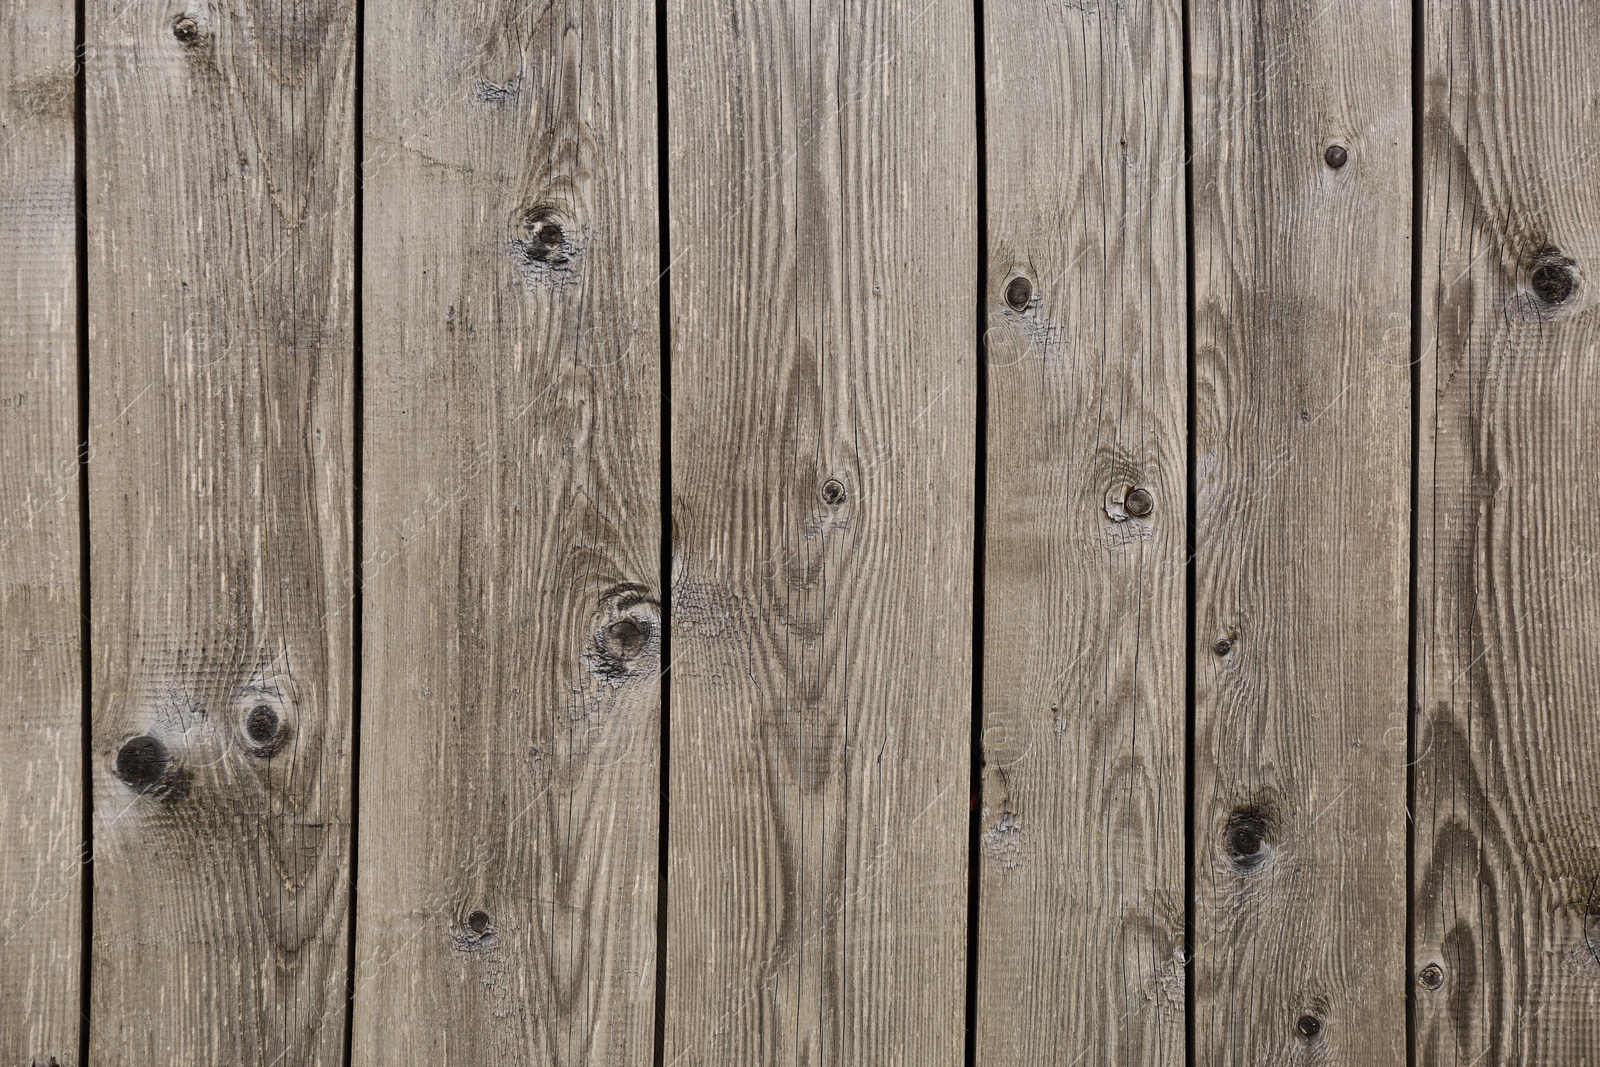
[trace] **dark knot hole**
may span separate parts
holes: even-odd
[[[267,704],[255,706],[248,714],[245,727],[247,735],[257,745],[267,745],[275,739],[279,730],[280,718],[276,711]]]
[[[1012,310],[1020,312],[1026,309],[1033,297],[1033,287],[1030,281],[1026,278],[1018,276],[1012,279],[1005,288],[1005,301]]]
[[[1530,276],[1530,285],[1536,296],[1546,304],[1559,305],[1570,299],[1576,289],[1576,282],[1571,265],[1563,261],[1545,263],[1535,268]]]
[[[115,772],[121,781],[130,788],[138,792],[145,792],[156,786],[164,778],[171,761],[169,750],[159,739],[148,735],[141,735],[130,740],[122,746],[116,757]]]
[[[637,619],[625,617],[609,625],[607,632],[614,643],[619,658],[626,660],[636,659],[643,650],[649,636],[648,630]]]
[[[1231,813],[1224,831],[1224,847],[1235,866],[1241,870],[1250,871],[1260,867],[1267,858],[1268,823],[1263,813],[1257,810],[1246,809]]]

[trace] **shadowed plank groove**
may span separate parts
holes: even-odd
[[[336,1063],[341,1059],[347,943],[351,665],[352,276],[354,4],[343,0],[233,0],[198,8],[91,0],[86,11],[90,324],[94,827],[96,856],[90,1058],[95,1065],[183,1063],[270,1067]]]
[[[962,1061],[969,767],[975,369],[975,132],[972,5],[957,0],[918,4],[741,0],[722,6],[670,1],[668,19],[672,279],[673,693],[665,1064],[957,1064]]]
[[[1196,566],[1194,834],[1194,1063],[1204,1065],[1310,1062],[1367,1067],[1405,1063],[1406,684],[1410,459],[1409,370],[1411,180],[1410,3],[1403,0],[1299,1],[1274,5],[1200,4],[1191,8],[1195,356]]]
[[[78,1062],[82,830],[78,431],[78,288],[75,262],[76,198],[74,186],[74,11],[69,3],[8,0],[1,6],[0,105],[0,449],[6,468],[0,482],[0,1063],[44,1067]]]
[[[1013,0],[989,0],[984,9],[987,42],[989,465],[987,538],[977,1062],[984,1067],[1060,1064],[1181,1065],[1184,1061],[1184,940],[1186,404],[1182,6],[1169,0],[1041,5]]]
[[[364,601],[361,840],[353,1058],[356,1065],[445,1063],[646,1065],[651,1061],[655,1012],[660,652],[659,348],[654,13],[650,4],[382,3],[367,5],[364,239]]]
[[[1600,1061],[1600,786],[1593,777],[1600,722],[1594,696],[1600,680],[1600,577],[1596,528],[1600,327],[1600,195],[1592,175],[1600,148],[1595,87],[1600,61],[1600,7],[1562,0],[1524,11],[1489,3],[1430,4],[1424,42],[1422,310],[1418,618],[1414,901],[1418,1065],[1541,1065]]]

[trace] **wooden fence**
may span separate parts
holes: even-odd
[[[1079,1065],[1572,1065],[1600,1063],[1600,417],[1600,300],[1600,0],[818,0],[567,1],[0,0],[0,1064],[259,1067],[499,1064],[1075,1067]]]

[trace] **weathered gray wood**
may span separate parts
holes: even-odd
[[[1411,183],[1410,4],[1399,0],[1191,6],[1194,231],[1196,539],[1194,882],[1194,1063],[1207,1064],[1310,1062],[1367,1066],[1405,1063],[1407,605],[1410,474],[1409,360]]]
[[[0,637],[0,1064],[78,1063],[82,861],[82,712],[80,648],[78,413],[78,291],[75,259],[76,197],[74,186],[74,12],[70,2],[6,0],[0,11],[0,256]]]
[[[241,2],[191,8],[92,0],[86,7],[90,328],[90,478],[95,888],[89,1061],[96,1065],[178,1063],[286,1066],[340,1061],[347,952],[351,705],[352,317],[354,3],[331,0]]]
[[[354,1063],[649,1064],[654,1034],[660,763],[659,289],[654,15],[649,4],[411,4],[394,1],[367,6],[364,191],[364,622],[360,872]]]
[[[976,318],[974,42],[971,5],[961,0],[899,6],[742,0],[726,6],[674,1],[667,6],[672,287],[673,666],[665,1064],[958,1064],[962,1057],[968,823]]]
[[[1000,0],[985,5],[987,51],[989,439],[985,587],[985,642],[977,1063],[990,1067],[1050,1064],[1182,1064],[1184,1060],[1185,779],[1186,323],[1182,11],[1174,0],[1039,6]]]
[[[1600,535],[1593,522],[1600,494],[1594,471],[1600,436],[1595,417],[1600,319],[1593,279],[1600,275],[1600,194],[1592,177],[1599,148],[1593,100],[1600,71],[1600,7],[1566,0],[1526,10],[1484,3],[1430,4],[1424,44],[1422,311],[1414,893],[1418,1065],[1588,1063],[1600,1053],[1600,787],[1594,776],[1600,721],[1596,706]]]

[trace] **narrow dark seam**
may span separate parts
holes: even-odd
[[[668,859],[669,855],[671,718],[670,713],[672,537],[671,490],[671,390],[670,233],[668,199],[669,163],[666,0],[655,0],[655,34],[657,129],[658,292],[659,324],[658,328],[660,409],[658,430],[659,436],[658,503],[659,510],[660,670],[658,676],[659,695],[660,807],[658,811],[655,987],[653,1065],[663,1067],[665,1044],[668,926]]]
[[[77,440],[79,587],[80,722],[81,826],[80,947],[78,1060],[81,1067],[89,1067],[94,886],[93,787],[93,734],[90,521],[88,471],[90,453],[88,236],[87,219],[86,25],[85,0],[78,0],[74,9],[74,153],[75,245],[77,400]]]
[[[1416,1065],[1415,930],[1414,880],[1416,856],[1415,808],[1416,804],[1416,718],[1418,706],[1418,550],[1419,544],[1421,349],[1423,155],[1424,53],[1425,14],[1423,0],[1412,0],[1411,84],[1412,146],[1410,369],[1410,411],[1411,449],[1408,581],[1408,661],[1406,707],[1407,739],[1405,823],[1406,839],[1405,901],[1405,972],[1402,978],[1406,1009],[1406,1051],[1408,1067]]]
[[[988,223],[984,8],[983,0],[974,0],[976,179],[976,421],[974,477],[971,709],[969,766],[968,875],[964,1020],[965,1024],[964,1067],[974,1067],[977,1054],[977,1005],[980,917],[980,841],[982,814],[985,561],[988,415],[988,367],[985,348],[988,281]]]
[[[1186,315],[1185,339],[1186,367],[1185,453],[1187,471],[1185,569],[1185,788],[1184,875],[1185,919],[1184,923],[1185,1059],[1186,1067],[1193,1067],[1197,1060],[1195,1007],[1197,928],[1196,862],[1197,800],[1196,764],[1197,742],[1197,569],[1198,483],[1195,438],[1196,414],[1196,304],[1195,203],[1193,165],[1194,125],[1191,5],[1185,2],[1182,7],[1184,142],[1183,148]]]
[[[352,670],[350,750],[351,768],[350,805],[349,892],[347,905],[346,998],[344,1021],[344,1061],[347,1067],[353,1064],[359,869],[360,775],[364,592],[363,588],[364,384],[363,277],[364,195],[364,70],[365,36],[364,1],[356,0],[354,33],[355,41],[353,100],[353,128],[355,176],[352,227],[352,304],[354,315],[352,326],[352,487],[351,660]]]

